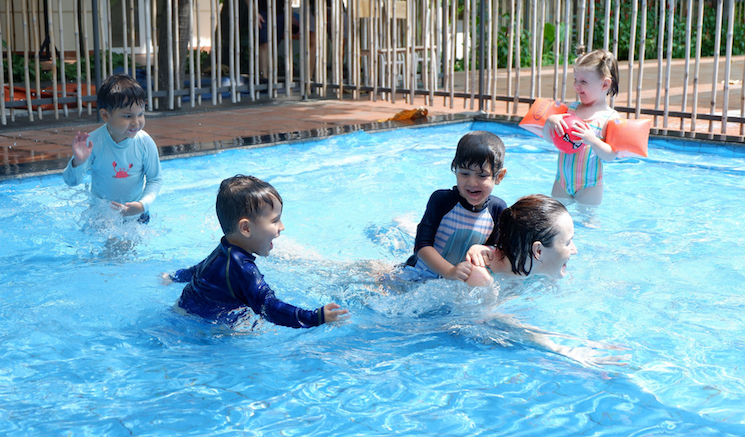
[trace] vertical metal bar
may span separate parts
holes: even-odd
[[[734,5],[734,0],[728,0],[728,13],[727,15],[728,21],[726,37],[724,85],[723,92],[722,117],[722,121],[721,134],[727,134],[727,125],[729,106],[730,76],[732,49],[733,44],[735,12]]]
[[[701,47],[703,30],[703,15],[704,1],[702,0],[698,0],[698,11],[697,32],[695,53],[696,53],[695,57],[694,78],[693,82],[694,86],[691,119],[691,137],[695,136],[698,107],[698,94],[699,76]]]
[[[23,15],[23,67],[24,81],[23,85],[26,89],[26,107],[28,110],[28,121],[34,121],[34,113],[33,106],[31,103],[31,75],[29,74],[28,57],[29,44],[28,27],[28,11],[26,8],[26,2],[21,2],[22,6],[21,11]]]
[[[663,66],[662,66],[664,43],[664,33],[666,17],[665,14],[665,8],[666,0],[659,0],[659,12],[657,48],[657,81],[656,85],[655,110],[659,110],[661,101],[662,79]],[[654,115],[654,126],[658,126],[658,116]]]
[[[87,20],[87,11],[85,7],[85,0],[80,4],[82,4],[83,30],[84,51],[84,55],[86,70],[86,79],[87,95],[89,96],[93,95],[91,87],[91,83],[92,77],[91,73],[90,52],[88,43]],[[86,104],[88,116],[92,114],[92,103],[90,101]],[[99,82],[96,82],[97,87]],[[99,113],[97,108],[97,113]]]
[[[34,51],[34,57],[35,63],[34,67],[35,71],[35,90],[36,98],[40,99],[42,96],[40,80],[41,73],[40,68],[40,57],[38,48],[40,47],[39,24],[37,18],[37,2],[31,2],[31,39],[32,37],[31,47]],[[37,107],[37,114],[39,119],[42,120],[43,109],[40,103]]]
[[[192,35],[188,35],[188,41],[187,45],[188,51],[189,73],[189,87],[190,107],[195,107],[195,86],[196,88],[195,79],[195,59],[194,61],[195,52]],[[189,28],[192,28],[194,17],[194,0],[189,0],[189,12],[188,17],[189,23]]]
[[[470,79],[469,82],[470,90],[470,109],[474,110],[476,83],[475,85],[476,77],[476,51],[473,46],[477,37],[476,21],[476,11],[475,4],[476,0],[465,0],[470,6],[470,31],[467,38],[469,49],[464,55],[464,58],[470,55],[470,61],[468,70]]]
[[[46,0],[47,8],[47,27],[49,30],[48,34],[52,65],[52,85],[54,118],[59,120],[58,93],[58,84],[57,65],[56,48],[54,32],[54,27],[52,11],[52,4],[51,0]],[[64,65],[62,65],[62,70],[64,70]],[[0,74],[0,79],[2,78],[2,74]]]
[[[518,0],[517,3],[516,13],[517,17],[516,22],[516,37],[515,55],[515,90],[513,102],[512,114],[517,114],[519,101],[520,91],[521,54],[521,46],[522,24],[522,0]]]
[[[123,62],[124,74],[129,74],[128,47],[129,49],[127,36],[128,34],[128,17],[126,4],[128,0],[121,0],[122,27],[123,54]]]
[[[674,22],[675,0],[670,0],[669,9],[669,15],[668,32],[666,56],[666,68],[665,91],[665,98],[663,116],[663,127],[668,128],[668,119],[670,95],[670,82],[672,70],[672,58],[673,38]]]
[[[585,31],[585,27],[586,15],[585,17],[586,9],[586,0],[579,0],[578,9],[577,19],[578,27],[578,45],[585,45],[584,35]]]
[[[693,9],[693,0],[687,0],[685,32],[685,66],[682,97],[681,112],[686,112],[687,106],[688,85],[690,72],[690,57],[691,37],[691,33]],[[681,117],[680,122],[680,130],[685,131],[685,118]]]
[[[507,89],[506,94],[509,96],[512,91],[513,93],[512,82],[512,68],[513,60],[514,40],[517,30],[515,20],[516,20],[515,1],[517,0],[510,0],[510,30],[508,38],[508,42],[507,71],[506,69],[507,77]],[[509,114],[509,101],[506,101],[506,105],[505,109]]]
[[[595,11],[595,0],[589,0],[588,23],[588,31],[587,50],[588,52],[593,50],[594,44],[594,33]],[[607,22],[605,26],[608,26]]]
[[[641,6],[642,4],[641,18],[642,20],[640,32],[639,49],[639,72],[637,78],[637,85],[635,111],[635,119],[640,117],[642,91],[643,82],[646,39],[647,17],[648,5],[647,0],[642,0]]]
[[[77,108],[78,116],[82,116],[82,78],[81,65],[80,40],[79,30],[80,28],[80,23],[78,19],[79,14],[77,1],[73,1],[74,15],[73,13],[74,27],[74,39],[75,45],[76,61],[77,95],[76,93],[77,101]],[[88,76],[87,80],[89,80]]]
[[[0,44],[0,122],[3,126],[7,125],[7,117],[5,103],[6,99],[5,90],[4,68],[5,62],[3,58],[3,48]],[[5,41],[3,30],[3,24],[0,19],[0,41]],[[8,45],[8,60],[11,60],[10,51],[10,45]],[[9,68],[9,76],[12,77],[13,73],[12,68]],[[10,12],[7,8],[7,1],[6,3],[6,15],[10,15]],[[8,89],[12,95],[13,89],[12,87]]]
[[[485,60],[485,41],[486,43],[484,23],[486,16],[486,8],[485,2],[488,0],[480,0],[479,4],[480,8],[479,16],[481,17],[479,24],[479,111],[484,111],[484,88],[485,80],[484,82]]]
[[[174,93],[173,97],[175,106],[181,109],[182,97],[176,97],[175,92],[177,90],[181,90],[181,85],[183,81],[181,76],[182,72],[180,54],[181,56],[180,47],[180,20],[179,13],[180,7],[177,2],[176,8],[172,8],[173,20],[172,19],[173,36],[171,40],[171,45],[173,48],[173,66],[172,71],[174,79],[173,80],[173,87]],[[182,2],[187,0],[178,0]]]
[[[151,70],[152,64],[151,54],[152,40],[152,18],[151,13],[152,9],[151,0],[145,0],[145,18],[146,22],[145,24],[146,34],[145,38],[146,58],[146,82],[147,102],[149,110],[153,111],[153,96],[152,87],[153,79]]]
[[[137,78],[136,67],[135,53],[136,41],[135,37],[136,35],[136,29],[140,26],[136,26],[135,21],[135,15],[134,0],[129,0],[129,13],[130,19],[129,21],[131,24],[129,32],[130,41],[131,65],[132,77]]]
[[[7,48],[6,52],[7,58],[8,72],[10,96],[10,101],[14,101],[14,92],[13,94],[14,87],[13,66],[11,47],[15,47],[15,35],[13,35],[11,24],[11,13],[5,13],[7,36],[6,35]],[[10,107],[10,121],[15,122],[15,109]],[[11,11],[11,0],[5,0],[5,11]],[[2,52],[2,48],[0,44],[0,53]],[[3,99],[3,105],[5,100]]]
[[[60,56],[59,60],[60,68],[60,74],[61,76],[60,81],[62,85],[61,90],[61,94],[63,98],[67,98],[67,92],[66,88],[67,80],[66,75],[65,50],[64,27],[62,11],[62,0],[58,0],[57,4],[58,12],[60,47]],[[65,117],[69,116],[67,104],[66,102],[63,106],[63,113]],[[2,75],[0,72],[0,78]]]
[[[544,34],[546,14],[546,3],[544,0],[540,0],[540,8],[538,24],[538,43],[537,66],[537,77],[536,81],[537,91],[536,96],[540,98],[542,95],[542,70],[544,38],[545,38]]]
[[[638,10],[638,0],[633,0],[632,7],[631,20],[630,37],[628,55],[628,64],[627,99],[627,106],[631,107],[632,97],[632,90],[634,65],[635,51]]]
[[[108,57],[108,68],[109,68],[107,77],[113,74],[114,67],[113,66],[113,52],[112,33],[113,35],[111,16],[111,6],[109,2],[105,0],[101,0],[106,6],[105,10],[106,10],[107,29],[106,30],[107,37]]]
[[[716,111],[717,90],[718,82],[719,61],[720,55],[719,55],[721,44],[722,11],[722,6],[723,0],[717,0],[716,21],[714,52],[713,77],[710,110],[710,115],[714,115]],[[709,134],[713,133],[713,127],[714,120],[709,120]],[[709,135],[709,138],[713,138],[713,135]]]
[[[165,43],[167,50],[166,52],[168,69],[167,76],[167,88],[168,110],[174,110],[174,69],[173,24],[173,10],[171,1],[166,1],[166,9],[165,13],[166,17],[166,41],[160,43]]]
[[[572,35],[571,24],[572,23],[571,16],[571,0],[565,0],[565,26],[566,24],[564,43],[564,57],[562,77],[561,96],[561,101],[566,101],[567,78],[568,72],[569,55],[571,35]]]
[[[97,33],[100,39],[104,56],[101,56],[101,71],[103,72],[102,77],[108,77],[107,72],[107,56],[105,56],[108,47],[106,35],[108,27],[106,24],[107,15],[106,13],[107,7],[104,3],[103,5],[101,0],[92,0],[97,2],[99,20],[97,20],[99,25],[99,30]]]
[[[531,78],[529,86],[529,93],[531,99],[535,97],[536,60],[537,48],[537,4],[536,0],[530,0],[530,14],[531,18],[530,23],[530,32],[531,70]]]
[[[605,20],[603,46],[604,50],[609,50],[609,38],[610,28],[609,24],[610,22],[611,0],[605,0]],[[632,9],[636,9],[636,0],[633,0]],[[632,21],[632,27],[635,27],[635,23]],[[632,33],[632,39],[633,37],[633,31]]]
[[[554,24],[555,28],[554,47],[554,73],[553,94],[552,96],[553,100],[558,100],[559,96],[558,92],[559,88],[558,81],[559,77],[560,51],[561,19],[561,0],[556,0],[554,7]],[[568,36],[564,37],[568,39]],[[566,0],[568,5],[568,0]]]

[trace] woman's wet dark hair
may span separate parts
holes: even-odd
[[[499,231],[497,247],[510,261],[512,273],[528,276],[533,267],[533,242],[540,242],[546,247],[552,247],[554,238],[558,233],[556,222],[559,216],[568,212],[564,205],[556,199],[540,194],[524,196],[500,214]]]
[[[124,108],[128,108],[133,104],[137,104],[144,107],[147,100],[147,94],[135,79],[128,75],[118,74],[107,78],[98,90],[97,99],[97,107],[99,110],[104,109],[110,112],[116,109]]]
[[[276,200],[282,205],[283,201],[277,190],[271,185],[253,176],[236,175],[236,176],[223,180],[219,189],[216,202],[216,211],[221,228],[226,235],[237,230],[238,222],[244,218],[255,221],[268,207],[272,209]]]
[[[484,131],[475,131],[467,134],[462,137],[459,142],[456,150],[456,154],[451,164],[451,171],[455,172],[459,168],[483,167],[485,163],[491,168],[492,175],[495,179],[497,174],[502,168],[504,164],[505,148],[504,144],[498,136],[492,133]]]

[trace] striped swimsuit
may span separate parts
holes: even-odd
[[[568,195],[573,196],[582,189],[598,185],[602,180],[602,166],[600,158],[593,152],[591,147],[586,146],[579,149],[577,153],[573,154],[559,153],[557,174],[556,179],[561,185]],[[603,139],[602,133],[605,123],[618,112],[612,109],[607,111],[603,111],[596,113],[589,119],[585,120],[587,124],[591,127],[598,138]],[[569,114],[574,115],[577,108],[580,102],[574,102],[568,105],[569,109]]]

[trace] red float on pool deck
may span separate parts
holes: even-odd
[[[551,132],[553,143],[560,151],[569,154],[577,153],[584,145],[579,137],[574,134],[575,129],[574,128],[575,124],[580,123],[586,126],[586,123],[580,118],[576,116],[570,115],[563,118],[564,121],[568,126],[563,136],[558,136],[555,132]]]

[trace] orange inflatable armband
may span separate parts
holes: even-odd
[[[567,106],[552,100],[539,98],[534,101],[528,112],[519,124],[519,126],[541,137],[543,136],[543,128],[548,117],[555,114],[563,114],[568,112]]]
[[[608,122],[606,126],[606,133],[604,141],[609,144],[614,151],[618,152],[618,157],[648,157],[648,143],[652,119],[615,119]]]

